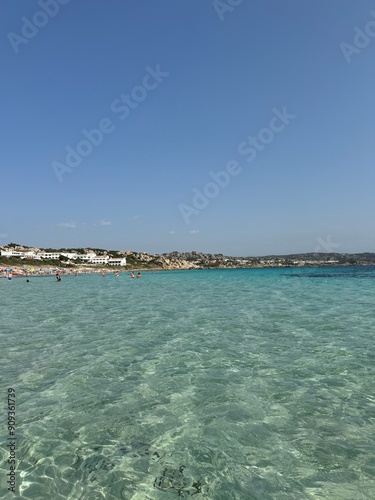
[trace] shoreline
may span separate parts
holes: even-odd
[[[288,266],[245,266],[221,267],[217,266],[213,267],[187,268],[180,269],[172,268],[139,268],[121,269],[105,268],[85,270],[80,269],[78,270],[62,268],[55,268],[51,269],[50,267],[42,268],[32,271],[28,269],[8,267],[12,270],[12,278],[48,277],[55,278],[56,272],[62,276],[76,276],[100,274],[104,273],[107,275],[118,273],[123,274],[151,272],[172,271],[188,271],[211,270],[215,270],[252,269],[297,269],[345,267],[373,267],[375,264],[340,264],[336,263],[331,265],[327,263],[321,264],[315,264]],[[0,270],[0,278],[7,278],[9,274],[7,270]]]

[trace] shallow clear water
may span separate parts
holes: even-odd
[[[305,269],[221,270],[160,272],[144,272],[142,279],[130,279],[130,274],[108,275],[64,276],[59,284],[54,277],[0,280],[1,360],[1,471],[0,498],[8,498],[5,476],[7,472],[6,388],[16,389],[17,463],[17,493],[9,498],[91,500],[102,499],[174,499],[182,496],[223,500],[238,499],[345,499],[350,500],[375,499],[375,268],[311,268]]]

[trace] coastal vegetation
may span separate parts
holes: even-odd
[[[196,251],[186,252],[174,251],[162,254],[149,254],[145,252],[110,250],[98,248],[64,248],[54,249],[50,248],[42,249],[13,243],[0,247],[1,253],[6,253],[10,250],[26,255],[8,256],[0,255],[0,266],[6,267],[13,266],[32,266],[39,267],[43,266],[56,267],[78,267],[87,266],[95,268],[101,268],[108,267],[104,264],[94,264],[86,262],[83,257],[89,253],[94,253],[98,256],[107,256],[111,258],[126,258],[126,269],[191,269],[233,268],[298,267],[335,266],[355,266],[375,265],[375,253],[366,252],[353,254],[339,253],[323,253],[319,252],[282,255],[271,255],[259,257],[240,257],[226,256],[221,253],[210,254]],[[61,253],[58,259],[37,259],[26,256],[31,252]],[[76,258],[72,260],[62,253],[76,254]]]

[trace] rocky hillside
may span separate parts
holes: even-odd
[[[111,257],[126,257],[127,263],[126,269],[167,269],[171,270],[217,268],[233,268],[248,267],[252,268],[275,267],[291,267],[353,265],[375,265],[375,253],[344,254],[334,253],[316,253],[294,254],[281,256],[273,255],[261,257],[240,257],[226,256],[220,253],[216,254],[204,253],[196,251],[186,252],[175,251],[159,255],[142,252],[130,251],[109,250],[94,248],[83,248],[41,249],[12,243],[4,247],[0,247],[0,251],[12,249],[20,252],[35,251],[72,252],[79,254],[94,252],[98,255],[107,255]],[[24,265],[31,262],[25,259],[11,257],[13,266],[18,263]],[[60,263],[72,267],[83,264],[79,261],[72,261],[66,262],[65,258]],[[10,262],[8,257],[1,257],[0,263],[5,265]],[[32,261],[33,265],[41,265],[42,261]],[[59,264],[58,260],[54,263]]]

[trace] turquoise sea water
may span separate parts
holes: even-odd
[[[63,276],[61,283],[52,278],[0,280],[1,360],[1,471],[0,498],[82,500],[110,499],[174,499],[182,497],[222,500],[246,499],[343,499],[352,500],[375,499],[375,267],[349,268],[176,271],[143,273],[142,279],[130,279],[130,274],[110,275]],[[6,403],[8,386],[16,390],[17,494],[7,494],[7,450]]]

